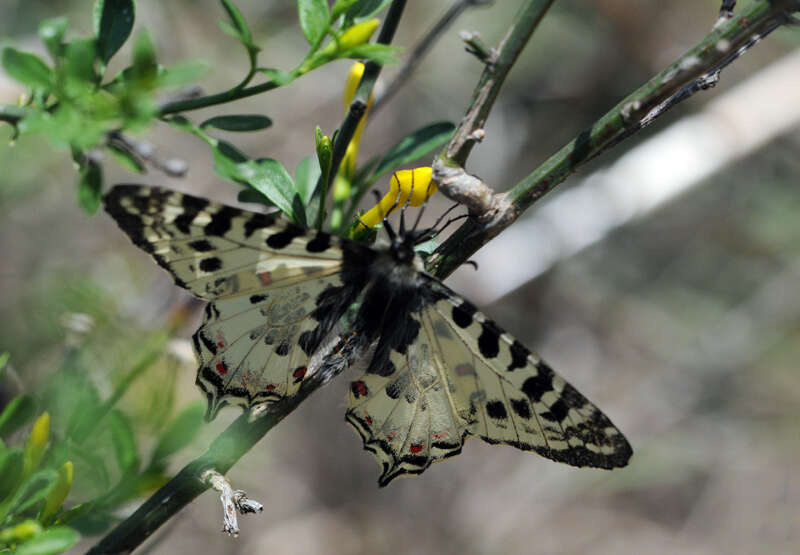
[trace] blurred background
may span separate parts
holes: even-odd
[[[800,86],[799,31],[781,28],[724,71],[716,88],[700,93],[572,177],[476,256],[480,270],[465,266],[447,281],[542,357],[606,412],[627,436],[635,451],[630,467],[612,472],[574,469],[510,448],[469,441],[461,455],[379,490],[378,467],[344,420],[346,388],[355,375],[344,375],[313,396],[261,441],[228,475],[233,484],[264,504],[263,514],[244,518],[237,541],[220,533],[220,508],[216,494],[206,493],[155,534],[140,552],[278,553],[796,553],[800,539],[800,271]],[[67,152],[55,151],[43,138],[23,137],[10,147],[11,127],[0,125],[0,247],[0,349],[11,352],[12,371],[2,384],[3,400],[20,391],[57,387],[59,362],[72,336],[64,325],[65,314],[88,313],[96,324],[78,340],[84,344],[83,371],[102,393],[110,391],[146,334],[162,329],[187,296],[102,213],[88,219],[75,204],[76,173]],[[499,191],[509,189],[569,140],[707,34],[717,17],[718,0],[557,1],[510,75],[468,168]],[[492,7],[469,10],[446,33],[394,98],[368,121],[359,159],[381,154],[407,133],[436,120],[460,120],[482,68],[463,48],[457,31],[477,30],[488,44],[495,46],[512,20],[519,2],[496,2]],[[290,169],[313,152],[315,124],[330,134],[342,121],[341,89],[349,64],[342,60],[273,92],[189,115],[196,121],[224,113],[261,113],[273,118],[274,126],[263,132],[225,136],[253,157],[274,157]],[[237,43],[216,28],[223,10],[211,0],[138,1],[137,28],[149,28],[163,64],[201,58],[212,68],[200,84],[209,93],[229,87],[245,74],[248,61]],[[153,365],[121,401],[145,450],[169,413],[202,399],[194,386],[195,365],[187,341],[200,319],[198,313],[179,332],[170,359]],[[190,170],[186,179],[129,175],[108,159],[105,182],[133,181],[159,184],[232,203],[239,188],[216,177],[206,145],[161,125],[147,135],[162,157],[186,159]],[[262,46],[261,65],[287,69],[301,60],[307,46],[297,25],[295,3],[237,0]],[[35,29],[42,18],[68,14],[72,32],[91,33],[91,11],[87,2],[1,0],[0,35],[19,48],[43,52]],[[410,49],[452,2],[410,2],[394,43]],[[197,455],[239,412],[229,408],[170,464],[173,472]],[[91,472],[76,464],[75,503],[91,493]],[[14,103],[21,90],[0,74],[0,103]],[[449,204],[440,197],[427,214],[432,218]],[[127,45],[115,61],[121,66],[130,54]],[[397,67],[384,70],[385,86]]]

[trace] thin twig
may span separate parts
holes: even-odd
[[[445,32],[465,10],[469,8],[489,5],[493,0],[456,0],[445,13],[427,32],[411,51],[404,64],[384,89],[382,93],[376,96],[371,111],[373,117],[400,89],[407,81],[427,54],[438,40],[443,37]]]
[[[448,238],[428,260],[428,270],[439,278],[446,277],[492,238],[514,222],[520,214],[553,188],[586,163],[646,126],[672,106],[714,83],[720,70],[736,59],[750,47],[779,26],[791,22],[791,13],[800,10],[797,0],[767,0],[752,4],[746,11],[717,27],[694,47],[621,102],[541,165],[506,194],[496,195],[486,203],[500,208],[488,218],[469,220]],[[461,181],[454,179],[457,190]],[[470,177],[465,172],[456,177]]]

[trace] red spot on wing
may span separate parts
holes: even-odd
[[[373,422],[373,421],[371,417],[367,415],[364,419],[367,424],[371,425]]]
[[[294,383],[297,383],[301,381],[305,375],[307,371],[307,369],[304,365],[303,367],[299,367],[293,371]]]
[[[444,432],[433,433],[431,437],[435,440],[439,440],[447,437],[448,436],[448,432],[446,431],[442,431]]]
[[[422,451],[423,449],[423,445],[421,444],[413,444],[411,445],[410,445],[409,449],[412,454],[416,454]]]
[[[269,272],[261,272],[256,274],[258,278],[262,285],[268,285],[272,282],[271,275]]]
[[[219,374],[223,375],[227,374],[228,370],[226,366],[223,361],[218,361],[216,365],[216,369]]]
[[[366,396],[368,393],[368,389],[365,383],[361,380],[351,383],[351,390],[354,396],[358,398],[362,396]]]
[[[225,339],[220,329],[217,332],[217,346],[220,348],[225,348],[226,344]]]
[[[265,389],[268,391],[273,391],[276,387],[275,385],[271,384],[270,384],[265,387]]]

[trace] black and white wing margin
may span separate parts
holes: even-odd
[[[342,276],[343,258],[352,259],[350,269],[371,261],[372,251],[350,242],[345,245],[337,237],[296,226],[272,214],[253,213],[169,190],[135,185],[117,185],[107,194],[104,201],[106,210],[138,246],[147,252],[172,275],[177,284],[210,303],[206,306],[203,324],[192,337],[199,364],[197,383],[209,399],[208,417],[212,418],[223,405],[232,404],[247,408],[276,401],[296,391],[302,381],[315,373],[321,365],[331,361],[322,356],[313,357],[322,345],[330,343],[332,331],[344,312],[356,299],[364,284],[355,276],[345,284]],[[340,361],[344,368],[349,361]]]
[[[411,342],[392,351],[384,368],[373,369],[351,385],[346,419],[360,433],[366,449],[374,454],[383,470],[379,483],[383,487],[398,475],[421,473],[433,463],[460,453],[466,436],[475,435],[490,443],[500,443],[535,452],[553,460],[580,467],[587,466],[609,469],[626,465],[633,451],[624,436],[602,412],[527,349],[463,299],[433,278],[425,276],[429,280],[426,299],[411,317],[419,323],[417,335]]]

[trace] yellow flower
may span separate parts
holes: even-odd
[[[350,182],[355,173],[357,155],[361,137],[370,108],[374,97],[370,94],[365,112],[359,123],[349,144],[342,162],[340,171]],[[348,74],[343,93],[343,101],[345,114],[347,112],[355,94],[364,72],[365,66],[362,62],[357,62],[352,65]]]
[[[58,478],[46,498],[45,505],[42,514],[43,517],[47,517],[56,513],[63,503],[69,492],[73,481],[74,470],[72,461],[66,461],[61,467],[58,472]]]
[[[390,190],[377,205],[361,216],[360,220],[370,228],[376,225],[391,212],[397,208],[403,206],[411,194],[410,206],[420,206],[437,191],[436,185],[432,181],[432,167],[419,167],[408,170],[399,170],[393,174],[390,184]]]
[[[29,476],[38,466],[44,454],[49,439],[50,427],[50,416],[48,412],[44,412],[34,423],[25,448],[24,459],[24,475]]]

